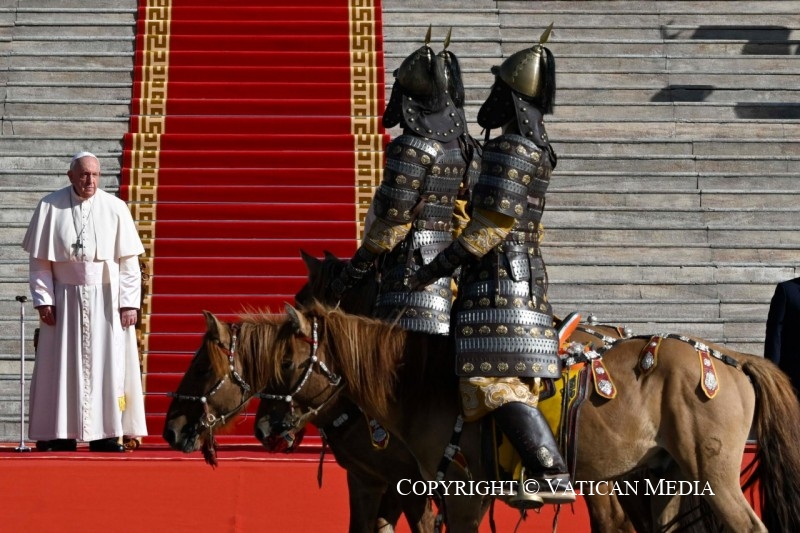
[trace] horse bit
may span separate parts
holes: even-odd
[[[320,405],[303,414],[294,421],[294,426],[299,427],[304,420],[309,417],[314,415],[326,405],[329,401],[333,399],[340,390],[341,377],[330,371],[325,364],[317,355],[319,344],[319,326],[317,318],[314,316],[312,326],[312,334],[311,338],[303,336],[303,340],[311,345],[311,353],[308,360],[308,365],[303,375],[298,383],[288,395],[281,395],[262,392],[257,393],[254,395],[263,400],[274,400],[283,401],[289,404],[290,408],[294,405],[293,400],[293,396],[297,395],[305,386],[315,367],[319,367],[319,372],[328,379],[329,387],[336,388]]]
[[[241,407],[249,401],[251,388],[243,379],[235,368],[235,363],[234,358],[236,351],[238,339],[238,333],[240,329],[240,324],[233,324],[231,327],[231,341],[230,348],[225,347],[219,340],[214,341],[228,354],[229,366],[229,374],[221,377],[207,394],[200,396],[184,395],[177,392],[168,392],[167,396],[179,400],[202,402],[204,411],[204,416],[199,420],[199,424],[209,431],[219,424],[224,424],[229,417],[239,411]],[[209,411],[208,400],[220,390],[225,381],[229,376],[242,390],[242,400],[236,407],[224,414],[218,417]]]

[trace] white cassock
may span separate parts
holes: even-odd
[[[56,324],[52,326],[41,323],[30,392],[29,435],[30,440],[73,439],[88,441],[125,435],[133,437],[147,435],[135,327],[121,328],[119,308],[139,308],[141,303],[141,275],[138,258],[144,249],[127,206],[122,200],[99,189],[91,199],[81,199],[70,186],[43,197],[35,210],[22,245],[30,255],[30,285],[34,306],[55,305]]]

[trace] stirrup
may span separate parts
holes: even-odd
[[[540,508],[546,503],[538,493],[526,491],[525,488],[525,470],[523,466],[521,469],[520,477],[517,484],[517,492],[509,498],[507,504],[513,508],[521,510],[535,510]]]
[[[553,504],[558,505],[572,503],[576,501],[576,494],[571,485],[570,475],[566,474],[556,474],[554,475],[544,475],[540,477],[529,478],[529,480],[537,482],[539,488],[538,495],[545,504]]]

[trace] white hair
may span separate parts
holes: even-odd
[[[99,164],[99,159],[93,153],[86,151],[82,151],[75,154],[72,158],[70,164],[70,172],[74,169],[76,162],[83,158],[87,157],[91,157],[98,161]]]

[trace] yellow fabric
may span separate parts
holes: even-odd
[[[405,238],[411,228],[411,222],[404,224],[391,223],[381,218],[375,218],[363,240],[363,245],[368,250],[377,254],[390,251]]]
[[[467,213],[468,201],[463,199],[458,199],[454,201],[454,209],[452,219],[452,237],[454,240],[458,238],[463,231],[469,224],[470,218]]]
[[[568,382],[574,382],[574,385],[568,388],[570,396],[567,400],[567,412],[577,397],[578,388],[577,383],[579,375],[586,363],[578,363],[562,370],[562,378],[552,381],[555,389],[554,394],[546,398],[541,400],[538,407],[540,411],[545,417],[554,435],[558,436],[563,422],[564,410],[562,410],[564,389]]]
[[[462,404],[464,420],[468,422],[476,421],[504,404],[512,402],[522,402],[537,408],[538,398],[538,388],[535,383],[532,388],[518,377],[471,377],[460,379],[459,387]]]
[[[480,258],[484,256],[492,249],[503,241],[516,223],[516,218],[496,212],[479,209],[475,209],[468,225],[458,237],[463,246],[473,255]]]

